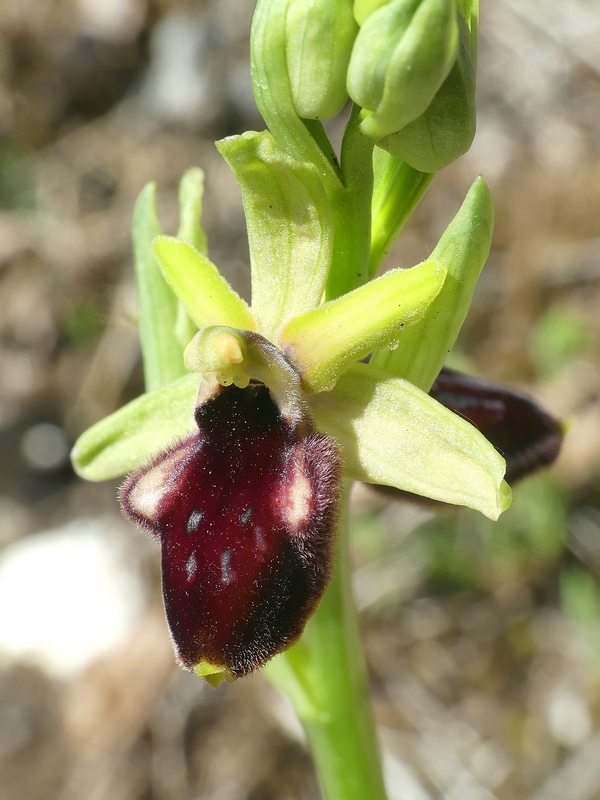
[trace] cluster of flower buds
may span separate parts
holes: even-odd
[[[271,76],[270,85],[280,98],[286,94],[296,115],[305,120],[335,117],[350,97],[364,112],[361,130],[376,144],[421,172],[436,172],[468,150],[475,132],[475,68],[477,52],[477,4],[469,0],[353,0],[289,0],[275,3],[264,0],[260,5],[265,15],[279,15],[279,25],[270,26],[271,36],[263,37],[254,56],[255,62],[262,62]]]

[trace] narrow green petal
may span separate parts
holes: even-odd
[[[186,243],[172,237],[162,236],[154,242],[154,252],[164,276],[198,328],[216,324],[221,324],[254,331],[256,323],[248,306],[221,275],[214,264],[205,256]]]
[[[156,389],[182,376],[185,372],[183,361],[183,348],[176,335],[177,299],[165,281],[153,257],[152,241],[162,233],[156,210],[156,184],[150,183],[142,191],[135,205],[132,228],[133,246],[137,291],[139,326],[145,380],[147,388]]]
[[[99,481],[118,477],[135,469],[175,440],[185,436],[194,430],[194,407],[199,381],[198,375],[187,375],[162,388],[142,395],[85,431],[76,442],[71,455],[72,462],[76,472],[86,480]]]
[[[444,502],[472,507],[494,520],[509,505],[510,490],[503,480],[505,462],[492,446],[474,427],[411,384],[369,364],[354,364],[341,378],[333,391],[310,396],[309,401],[319,428],[339,441],[347,476],[367,482],[392,486]]]
[[[470,306],[476,283],[489,254],[493,230],[493,207],[489,190],[483,178],[479,176],[471,187],[459,211],[446,230],[431,256],[445,266],[448,272],[444,286],[421,320],[402,333],[399,346],[396,351],[384,350],[374,353],[371,363],[408,380],[425,391],[429,391],[456,340]]]
[[[261,333],[274,340],[281,325],[287,320],[317,306],[321,301],[331,261],[333,242],[333,218],[323,182],[314,164],[293,159],[277,143],[267,131],[260,133],[250,132],[218,142],[217,147],[230,166],[241,188],[248,232],[252,278],[252,310],[258,322]]]
[[[300,372],[305,390],[313,392],[326,391],[332,388],[341,374],[354,362],[378,347],[395,347],[401,338],[403,328],[414,323],[421,318],[429,305],[440,291],[447,271],[437,261],[428,261],[407,270],[393,270],[355,290],[291,320],[282,329],[279,339],[281,346]]]

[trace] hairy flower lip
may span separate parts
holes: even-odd
[[[322,596],[330,577],[342,463],[332,439],[316,431],[308,418],[303,426],[291,425],[280,412],[267,386],[255,382],[246,388],[217,386],[196,409],[197,432],[171,446],[127,480],[119,493],[124,514],[159,538],[162,554],[163,598],[174,646],[181,664],[213,682],[248,674],[295,642]]]

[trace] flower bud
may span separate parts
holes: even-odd
[[[400,130],[423,113],[446,78],[456,58],[458,45],[458,30],[456,0],[393,0],[369,15],[359,32],[353,48],[348,71],[348,93],[355,102],[373,113],[363,121],[361,128],[366,135],[378,140]]]
[[[398,132],[380,141],[378,145],[419,171],[429,173],[437,172],[468,151],[474,137],[476,124],[475,103],[475,72],[476,42],[472,45],[471,31],[463,15],[459,10],[459,51],[458,56],[448,76],[424,113]],[[473,45],[475,53],[470,49]]]
[[[293,102],[297,115],[305,119],[320,119],[333,117],[340,111],[348,99],[346,87],[346,75],[353,44],[358,30],[353,14],[351,0],[290,0],[286,19],[286,60]]]
[[[368,16],[380,7],[391,0],[354,0],[353,12],[356,20],[359,25],[363,25]]]

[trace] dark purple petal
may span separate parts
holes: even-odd
[[[126,481],[120,496],[125,513],[160,539],[162,550],[163,593],[168,621],[178,656],[185,667],[193,668],[202,662],[222,668],[235,677],[251,672],[297,639],[325,589],[331,569],[341,465],[334,443],[319,433],[300,433],[283,419],[267,388],[261,384],[242,389],[218,387],[217,394],[196,409],[198,432],[169,449]]]
[[[558,455],[563,436],[560,424],[527,395],[504,386],[469,376],[444,368],[430,391],[431,396],[448,408],[469,421],[487,438],[507,461],[506,480],[511,484],[539,469],[550,465]]]

